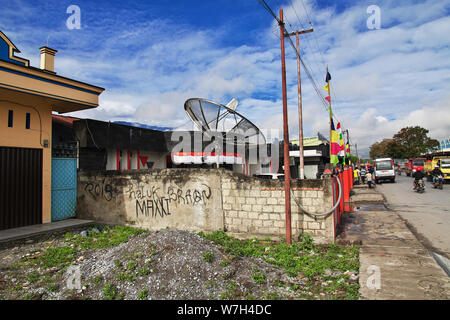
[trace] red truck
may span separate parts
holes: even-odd
[[[407,176],[411,176],[412,174],[416,172],[419,167],[423,170],[424,170],[424,164],[426,160],[425,158],[410,158],[407,163],[405,163],[403,171],[405,172]]]

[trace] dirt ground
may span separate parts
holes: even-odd
[[[0,249],[0,299],[94,299],[123,299],[162,300],[175,299],[179,300],[220,299],[336,299],[357,298],[353,295],[348,296],[347,289],[357,287],[358,279],[357,270],[324,270],[319,276],[307,277],[300,273],[290,276],[280,264],[269,263],[264,257],[238,256],[227,254],[222,246],[196,233],[171,229],[166,229],[156,232],[135,232],[132,228],[119,230],[103,226],[97,227],[61,234],[43,236],[30,240],[3,245]],[[268,242],[265,252],[272,249]],[[318,254],[311,251],[312,255]]]

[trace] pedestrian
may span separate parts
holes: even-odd
[[[359,169],[357,168],[356,167],[353,171],[354,178],[354,182],[355,184],[359,184]]]
[[[366,180],[369,188],[372,188],[372,180],[373,178],[372,173],[368,172],[366,174]]]
[[[360,170],[360,175],[362,183],[363,184],[365,184],[366,177],[366,173],[367,173],[363,165]]]

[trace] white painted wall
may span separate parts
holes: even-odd
[[[164,169],[167,167],[166,162],[166,153],[161,153],[145,151],[139,151],[139,156],[148,156],[148,162],[154,162],[153,168],[160,169]],[[117,170],[117,149],[107,149],[107,159],[106,170]],[[138,169],[138,150],[130,150],[130,169],[133,170]],[[121,150],[122,155],[120,160],[121,170],[127,170],[128,163],[127,156],[127,150]],[[147,169],[147,164],[142,165],[142,161],[139,165],[140,169]]]

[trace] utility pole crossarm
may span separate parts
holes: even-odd
[[[301,34],[305,34],[313,32],[315,30],[312,28],[308,30],[303,30],[298,32],[301,35]],[[294,32],[290,33],[286,33],[285,36],[288,37],[292,36],[296,36],[296,34],[297,32]]]

